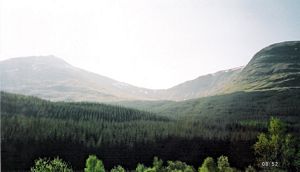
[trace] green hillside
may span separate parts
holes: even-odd
[[[257,53],[239,75],[232,83],[231,85],[226,88],[228,92],[248,90],[246,91],[257,90],[271,90],[289,88],[300,88],[300,41],[291,41],[289,42],[284,42],[271,45],[263,49]]]
[[[291,89],[279,90],[260,91],[244,92],[238,92],[222,95],[207,97],[179,102],[162,101],[160,102],[153,101],[135,102],[122,102],[118,103],[125,106],[154,112],[171,118],[184,117],[190,117],[202,118],[206,117],[212,119],[223,119],[235,121],[246,120],[250,119],[253,120],[262,120],[271,116],[281,116],[284,118],[288,119],[300,127],[300,118],[299,114],[300,110],[300,89]]]
[[[248,118],[254,118],[260,115],[272,115],[294,116],[299,118],[300,106],[300,41],[294,41],[275,44],[263,49],[255,55],[248,65],[239,72],[235,74],[232,81],[226,82],[223,86],[223,93],[218,95],[183,101],[179,102],[165,101],[156,102],[154,101],[147,101],[139,102],[135,101],[125,102],[119,102],[119,104],[126,106],[140,109],[153,111],[162,115],[175,117],[180,116],[196,116],[200,117],[205,116],[228,119],[232,117],[233,119]]]
[[[239,74],[242,70],[242,66],[237,68],[220,71],[215,73],[202,76],[199,77],[193,80],[187,81],[183,83],[177,85],[171,88],[164,90],[160,90],[160,91],[156,93],[159,94],[159,98],[165,100],[172,100],[179,101],[198,98],[200,97],[204,97],[211,96],[224,93],[223,92],[224,86],[230,84]]]

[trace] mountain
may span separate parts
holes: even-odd
[[[288,42],[284,42],[271,45],[263,49],[256,54],[248,64],[242,71],[237,78],[234,79],[232,83],[228,86],[227,91],[232,92],[245,90],[249,91],[254,90],[269,90],[291,88],[300,88],[300,41],[290,41]]]
[[[252,119],[260,118],[265,115],[282,116],[292,118],[295,123],[299,124],[300,118],[299,114],[300,94],[300,41],[292,41],[274,44],[259,51],[249,63],[249,64],[236,74],[230,82],[226,82],[222,94],[178,102],[163,101],[157,102],[146,101],[142,102],[133,101],[129,102],[120,102],[121,105],[146,110],[150,110],[159,114],[169,116],[179,116],[183,117],[190,116],[204,117],[205,116],[222,118],[237,120],[241,118]]]
[[[290,41],[271,45],[258,52],[246,66],[217,72],[213,74],[204,75],[190,81],[185,82],[168,89],[158,90],[153,90],[134,86],[74,67],[63,60],[54,56],[15,58],[2,61],[0,63],[1,90],[10,92],[36,96],[56,101],[95,101],[102,102],[121,101],[144,100],[165,100],[180,101],[230,93],[241,91],[278,90],[292,88],[299,88],[300,84],[300,41]]]
[[[205,75],[193,80],[178,85],[165,91],[163,95],[167,100],[185,100],[216,95],[220,94],[231,93],[238,91],[247,91],[270,90],[277,90],[291,88],[300,88],[300,41],[288,41],[286,42],[276,43],[260,50],[251,60],[246,66],[228,70],[221,71],[214,74]]]
[[[242,71],[243,67],[237,67],[239,68],[235,68],[227,70],[220,71],[213,74],[209,74],[207,75],[201,76],[193,80],[182,83],[171,88],[166,90],[160,91],[161,97],[162,97],[166,100],[174,100],[178,101],[192,99],[201,97],[205,97],[223,93],[224,87],[225,86],[232,82],[239,74]]]
[[[138,88],[125,83],[119,82],[109,78],[74,67],[63,60],[54,56],[43,56],[41,57],[37,57],[15,58],[3,61],[0,64],[1,90],[11,92],[37,96],[39,97],[56,101],[62,100],[67,101],[113,101],[120,100],[143,99],[151,99],[145,96],[148,89]]]
[[[57,101],[94,101],[107,102],[114,101],[137,100],[174,100],[178,101],[206,96],[214,95],[221,92],[223,86],[237,76],[237,75],[241,70],[241,68],[226,70],[211,74],[199,77],[193,80],[180,84],[169,89],[159,90],[154,90],[132,86],[132,85],[121,82],[93,73],[74,67],[63,60],[54,56],[35,56],[31,57],[15,58],[2,61],[0,64],[1,90],[15,93],[38,96],[38,97]]]

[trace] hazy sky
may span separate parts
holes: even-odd
[[[201,75],[229,68],[245,65],[258,50],[272,43],[289,40],[300,40],[300,0],[294,0],[149,0],[109,0],[105,1],[97,0],[0,0],[0,12],[1,16],[0,31],[0,60],[15,57],[45,55],[54,55],[60,57],[75,66],[83,68],[117,80],[148,88],[167,88],[184,81],[196,78]]]

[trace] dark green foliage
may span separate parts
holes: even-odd
[[[64,119],[78,121],[106,121],[121,122],[139,120],[164,121],[168,121],[168,118],[164,117],[161,117],[151,113],[123,107],[118,106],[114,106],[96,103],[84,103],[86,102],[78,103],[52,102],[33,97],[29,97],[20,95],[1,92],[1,104],[2,108],[1,111],[3,115],[8,114],[29,116],[36,117],[40,117],[60,119]]]
[[[153,163],[153,167],[155,171],[159,171],[163,170],[163,161],[157,157],[154,157]]]
[[[229,157],[221,155],[217,160],[217,165],[215,162],[213,158],[209,157],[206,158],[203,163],[201,167],[199,167],[198,172],[232,172],[237,171],[234,168],[230,167],[229,160],[228,162],[228,158]]]
[[[262,163],[267,162],[279,164],[275,166],[270,166],[270,168],[276,167],[274,168],[291,169],[295,169],[299,168],[295,162],[297,161],[297,149],[299,150],[296,145],[296,141],[291,134],[286,134],[286,127],[283,122],[276,118],[271,118],[268,129],[268,133],[261,133],[258,137],[258,141],[255,143],[254,148],[257,158],[258,166],[263,168]]]
[[[41,159],[41,158],[37,160],[36,159],[34,167],[31,168],[31,172],[72,172],[72,170],[67,163],[62,160],[58,158],[55,158],[52,160],[45,158]]]
[[[86,169],[85,167],[84,172],[105,172],[105,169],[102,161],[97,158],[98,157],[94,155],[90,155],[86,161]]]
[[[287,134],[284,138],[283,142],[282,140],[282,145],[280,150],[281,152],[281,160],[280,160],[282,165],[281,166],[286,168],[290,168],[294,166],[296,167],[296,164],[294,164],[295,159],[296,155],[296,149],[295,140],[292,136],[291,134]]]
[[[141,158],[146,166],[149,166],[152,156],[157,155],[165,159],[177,159],[196,166],[200,160],[208,156],[216,157],[223,154],[228,155],[233,166],[243,168],[254,160],[250,146],[254,141],[258,133],[267,130],[268,115],[257,115],[241,117],[235,119],[193,115],[185,117],[173,118],[164,117],[148,112],[108,105],[91,103],[79,103],[51,102],[32,97],[18,95],[1,92],[1,128],[2,154],[3,168],[12,170],[21,169],[28,169],[36,158],[45,156],[50,157],[61,156],[74,165],[73,169],[84,169],[84,159],[90,154],[100,155],[109,170],[117,164],[122,164],[127,169],[134,169]],[[287,122],[286,128],[294,134],[299,130],[296,116],[279,116]],[[14,166],[16,162],[23,162],[18,166]],[[289,156],[291,151],[287,151],[285,156]],[[290,144],[288,139],[286,145]],[[161,161],[156,161],[158,165]]]
[[[245,172],[256,172],[256,170],[253,166],[249,165],[245,170]]]
[[[200,166],[198,172],[216,172],[217,170],[216,163],[215,163],[213,158],[211,157],[207,157],[204,161],[201,167]]]
[[[153,164],[153,166],[151,167],[145,167],[144,165],[139,163],[136,168],[135,171],[138,172],[195,172],[195,170],[192,166],[188,165],[184,162],[178,161],[167,161],[167,166],[163,166],[163,162],[162,160],[157,158],[158,157],[154,157]]]
[[[121,166],[119,165],[117,166],[112,169],[111,168],[111,172],[125,172],[126,170]]]
[[[297,153],[296,154],[294,158],[294,162],[293,163],[295,166],[297,171],[300,171],[300,147],[298,144],[298,148],[299,148]]]
[[[300,119],[299,115],[300,109],[300,88],[290,88],[292,89],[259,91],[243,92],[238,92],[222,95],[207,97],[179,102],[125,102],[119,103],[125,106],[146,110],[150,110],[155,113],[169,117],[187,117],[208,118],[209,120],[219,118],[231,121],[247,122],[250,120],[260,125],[259,123],[267,123],[271,115],[283,118],[296,125],[300,128]]]
[[[231,169],[228,159],[228,157],[224,156],[220,156],[217,161],[217,164],[218,172],[232,172],[234,171],[232,167]]]
[[[139,163],[136,168],[135,171],[138,172],[143,172],[148,168],[146,167],[142,164]]]
[[[195,170],[192,166],[188,165],[184,162],[178,161],[168,161],[167,164],[168,162],[168,166],[166,168],[166,172],[194,172]]]

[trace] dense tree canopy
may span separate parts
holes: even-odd
[[[70,166],[65,162],[61,159],[57,158],[55,158],[52,160],[45,158],[41,158],[37,160],[36,159],[34,167],[31,168],[31,172],[72,172],[72,170]]]
[[[8,170],[28,170],[37,157],[53,157],[60,156],[72,164],[74,169],[83,169],[85,160],[88,155],[94,154],[102,158],[104,164],[110,169],[121,170],[115,165],[120,164],[125,168],[141,170],[150,165],[153,156],[157,155],[165,159],[175,159],[181,161],[176,163],[172,161],[169,168],[181,166],[185,169],[185,164],[179,163],[184,162],[195,165],[208,156],[215,158],[223,154],[228,156],[232,165],[242,168],[254,162],[254,157],[251,147],[259,133],[268,131],[267,126],[268,116],[246,116],[237,120],[211,117],[188,116],[176,118],[163,116],[154,113],[116,106],[102,104],[81,102],[75,103],[46,101],[37,98],[1,92],[1,126],[2,158],[2,168]],[[281,137],[283,129],[290,131],[294,136],[299,136],[299,126],[294,117],[278,116],[282,120],[286,121],[285,125],[274,123],[268,134],[260,135],[258,151],[262,159],[265,154],[276,158],[280,157],[286,166],[299,163],[299,158],[291,162],[290,157],[300,157],[299,152],[293,149],[295,140],[291,136]],[[155,168],[159,168],[161,162],[157,159]],[[268,147],[270,140],[272,140],[273,147]],[[145,165],[135,166],[139,161]],[[140,161],[141,157],[144,161]],[[14,165],[18,162],[18,166]]]
[[[299,162],[299,157],[296,156],[299,151],[300,147],[297,147],[296,142],[298,141],[290,134],[286,133],[286,126],[282,121],[277,118],[271,118],[268,129],[268,133],[263,133],[259,134],[258,139],[254,146],[254,149],[257,156],[257,162],[259,166],[266,168],[272,168],[295,169],[295,170],[300,168],[300,166],[296,163]]]
[[[84,172],[105,172],[105,169],[102,161],[97,158],[98,157],[94,155],[90,155],[86,161],[86,169],[85,167]]]
[[[211,157],[207,157],[204,161],[201,167],[200,166],[198,171],[201,172],[206,172],[217,171],[217,169],[214,159]]]

